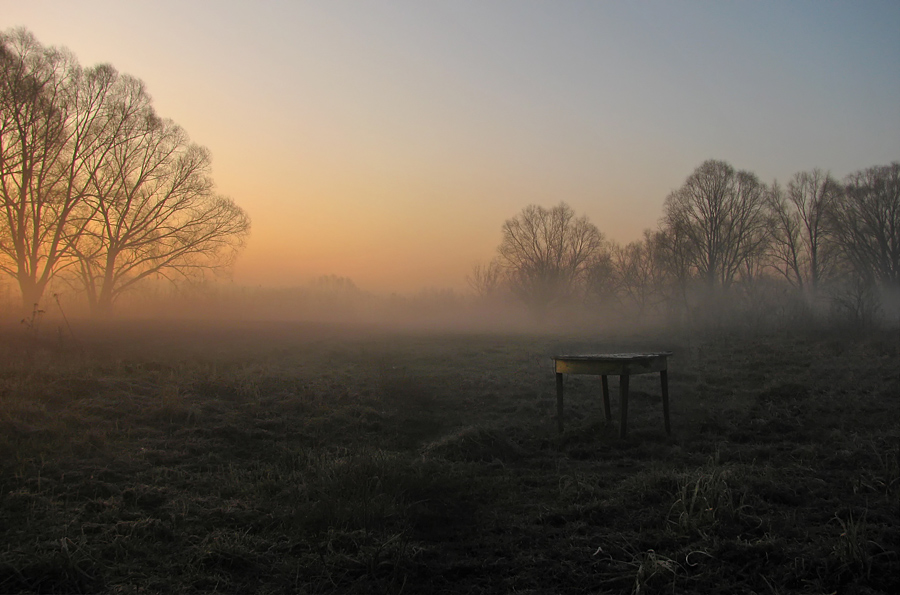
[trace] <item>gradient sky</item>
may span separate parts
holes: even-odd
[[[217,189],[235,199],[253,218],[253,233],[233,273],[236,284],[298,285],[324,274],[342,275],[373,291],[413,291],[425,287],[462,289],[473,265],[493,257],[503,222],[531,203],[549,206],[565,201],[612,239],[625,244],[657,224],[666,195],[707,158],[723,159],[770,182],[817,166],[840,178],[857,169],[900,160],[900,2],[678,2],[430,1],[426,2],[129,1],[0,0],[0,29],[27,26],[43,44],[69,47],[85,66],[104,61],[147,82],[158,112],[183,126],[194,141],[211,149]]]

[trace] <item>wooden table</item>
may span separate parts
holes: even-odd
[[[625,438],[627,430],[627,414],[629,379],[630,375],[660,372],[665,427],[667,434],[671,434],[669,415],[667,358],[672,352],[653,352],[651,353],[637,353],[560,355],[554,357],[555,363],[557,396],[558,427],[560,434],[563,430],[563,374],[588,374],[599,375],[601,380],[605,419],[611,421],[609,393],[607,375],[617,375],[620,379],[620,436]]]

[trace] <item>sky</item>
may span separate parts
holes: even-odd
[[[644,228],[656,228],[666,196],[706,159],[721,159],[770,183],[818,166],[840,178],[856,170],[900,160],[900,2],[765,1],[559,2],[434,0],[397,2],[184,0],[124,1],[0,0],[0,29],[25,26],[46,46],[67,46],[85,66],[103,62],[145,81],[159,114],[180,124],[194,141],[212,151],[215,184],[249,213],[254,227],[233,272],[232,283],[249,286],[295,286],[323,275],[343,275],[370,292],[402,292],[446,288],[464,290],[471,267],[494,257],[503,223],[531,203],[549,207],[564,201],[593,222],[608,239],[624,244],[640,238]]]

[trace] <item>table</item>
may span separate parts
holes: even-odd
[[[557,396],[558,429],[561,434],[563,430],[563,374],[591,374],[600,376],[601,380],[605,420],[611,422],[611,417],[608,382],[608,375],[617,375],[620,379],[620,436],[625,438],[627,430],[627,414],[629,379],[630,375],[660,372],[665,427],[667,434],[671,434],[669,414],[667,359],[673,352],[652,352],[650,353],[619,353],[603,354],[559,355],[554,357],[555,364]]]

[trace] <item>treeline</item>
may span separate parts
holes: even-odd
[[[84,69],[67,50],[42,46],[29,31],[19,29],[0,33],[0,267],[18,285],[26,312],[37,308],[51,282],[75,288],[85,296],[93,312],[109,311],[120,296],[146,279],[192,279],[228,264],[250,230],[249,217],[230,199],[216,193],[210,175],[209,151],[191,142],[180,126],[157,115],[143,83],[104,64]]]
[[[504,223],[496,257],[487,265],[476,266],[467,280],[474,291],[486,301],[515,298],[540,318],[578,306],[637,319],[695,324],[736,320],[750,324],[779,323],[786,320],[835,318],[857,325],[870,325],[885,317],[897,322],[900,293],[900,163],[866,168],[839,181],[819,169],[795,174],[786,185],[762,183],[754,173],[737,170],[724,161],[709,160],[700,165],[666,200],[658,229],[645,231],[642,238],[623,246],[606,241],[602,233],[584,217],[577,216],[565,202],[549,209],[532,205]]]

